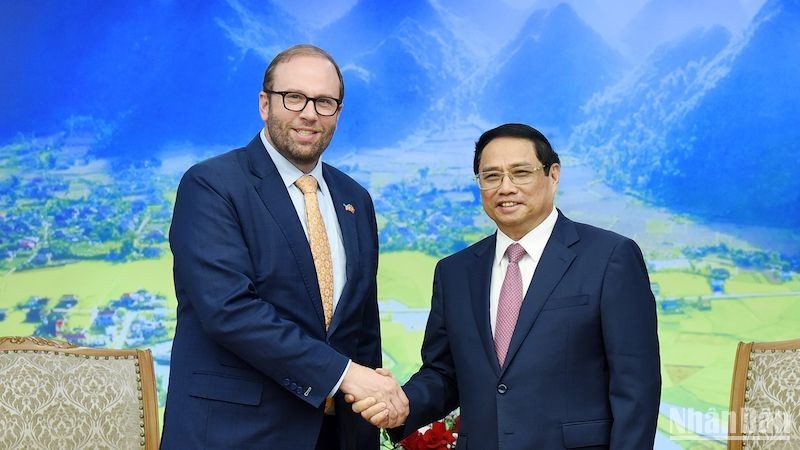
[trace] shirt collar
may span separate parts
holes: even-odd
[[[261,141],[275,165],[282,180],[287,189],[294,186],[294,182],[302,176],[306,174],[299,169],[275,149],[266,138],[266,128],[263,128],[259,134]],[[317,180],[320,192],[325,196],[329,195],[328,188],[323,176],[322,169],[322,160],[320,159],[308,175],[312,175]]]
[[[531,257],[536,261],[540,258],[545,246],[551,235],[558,217],[558,212],[554,206],[551,212],[544,221],[526,234],[519,241],[515,241],[508,236],[499,229],[497,231],[495,257],[495,265],[499,265],[504,256],[509,245],[516,242],[520,244],[525,250],[527,255]]]

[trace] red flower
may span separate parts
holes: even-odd
[[[405,438],[400,442],[400,446],[405,450],[415,450],[422,449],[421,439],[422,435],[417,431],[416,431]]]
[[[424,443],[427,449],[446,449],[448,445],[455,443],[456,439],[450,430],[448,430],[443,422],[436,422],[432,424],[431,428],[424,433],[422,437]]]
[[[449,448],[453,448],[453,445],[456,441],[453,431],[448,429],[443,421],[433,423],[429,429],[423,433],[416,432],[403,439],[400,444],[404,450],[445,450]]]

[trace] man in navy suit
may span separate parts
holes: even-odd
[[[553,206],[560,175],[560,161],[547,139],[538,131],[523,124],[507,124],[485,132],[476,143],[474,168],[485,212],[497,224],[498,232],[438,263],[435,273],[431,309],[422,346],[423,367],[403,386],[410,403],[410,415],[392,420],[384,403],[370,398],[355,403],[352,408],[377,425],[392,428],[393,438],[399,438],[441,417],[456,407],[462,408],[457,449],[504,450],[563,449],[620,449],[643,450],[653,447],[661,384],[655,306],[642,253],[632,240],[611,232],[569,220]]]
[[[376,220],[372,201],[366,190],[345,174],[319,160],[335,131],[344,94],[341,72],[331,56],[317,47],[302,44],[279,53],[266,70],[258,107],[266,126],[248,145],[197,164],[186,172],[178,189],[170,235],[178,309],[162,443],[164,449],[296,449],[355,450],[378,448],[378,432],[340,400],[343,392],[360,399],[369,394],[391,406],[393,416],[408,404],[396,381],[373,370],[382,364],[376,284],[378,249]]]

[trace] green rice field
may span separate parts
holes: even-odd
[[[778,282],[761,273],[731,268],[731,276],[726,282],[724,295],[714,296],[702,268],[695,272],[674,270],[651,273],[651,281],[659,285],[659,298],[685,299],[686,304],[680,313],[658,313],[663,379],[662,403],[703,411],[723,411],[727,409],[736,346],[739,341],[768,341],[795,338],[800,327],[800,280],[796,277],[786,282]],[[7,308],[7,318],[0,323],[0,335],[31,335],[35,325],[24,322],[24,311],[14,308],[32,296],[50,297],[52,304],[65,293],[79,297],[79,304],[69,312],[68,323],[71,328],[88,327],[92,311],[124,293],[144,289],[167,298],[170,311],[174,310],[175,302],[172,281],[172,256],[167,252],[163,258],[119,264],[97,261],[86,261],[64,266],[9,273],[0,278],[0,307]],[[385,365],[393,370],[400,380],[406,380],[419,366],[425,314],[430,302],[433,272],[437,259],[423,253],[406,251],[381,254],[378,277]],[[391,307],[406,308],[416,314],[418,326],[415,330],[395,319],[397,312],[385,311]],[[668,434],[691,435],[663,413],[659,420],[659,431]],[[702,449],[724,447],[720,442],[698,441],[680,441],[682,448]],[[698,298],[710,299],[708,310],[696,307]]]

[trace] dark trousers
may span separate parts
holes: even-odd
[[[335,416],[331,415],[324,415],[322,426],[316,446],[314,450],[339,450],[339,441],[338,424]]]

